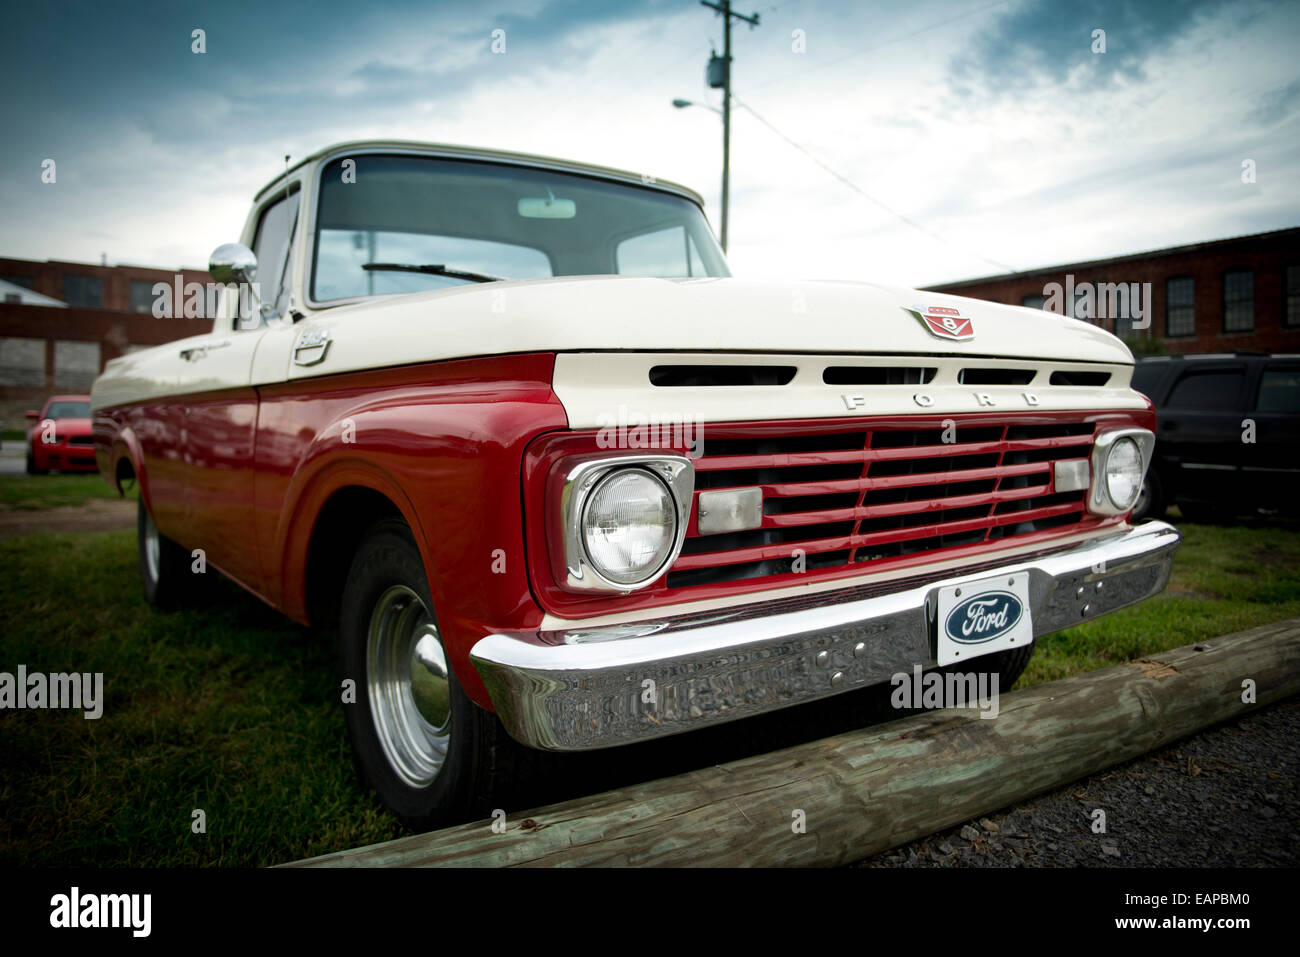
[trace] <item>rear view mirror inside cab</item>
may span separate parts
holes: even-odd
[[[557,199],[552,194],[545,198],[522,198],[518,200],[517,207],[518,214],[522,217],[527,218],[560,219],[570,219],[576,217],[576,203],[569,199]]]

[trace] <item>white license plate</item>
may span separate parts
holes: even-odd
[[[940,666],[971,660],[981,656],[1015,647],[1024,647],[1034,640],[1029,601],[1029,576],[1026,570],[955,586],[939,588],[937,607],[937,661]]]

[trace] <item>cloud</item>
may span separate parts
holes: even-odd
[[[1057,0],[1029,0],[1005,11],[974,37],[970,47],[952,59],[953,90],[967,100],[977,89],[986,95],[1022,95],[1035,85],[1075,88],[1143,81],[1150,58],[1169,48],[1185,32],[1227,6],[1229,0],[1163,0],[1157,4],[1135,0],[1096,0],[1062,3]]]
[[[860,197],[740,109],[732,117],[731,260],[736,274],[838,277],[928,284],[992,272],[991,259],[1026,268],[1291,225],[1300,220],[1300,158],[1293,49],[1300,32],[1300,6],[1256,0],[1151,5],[1108,0],[1091,4],[932,0],[904,5],[809,4],[763,9],[761,27],[735,31],[737,94],[780,130],[864,190],[945,240],[917,231]],[[197,264],[215,245],[237,237],[254,193],[282,170],[284,153],[299,158],[332,142],[377,136],[455,142],[577,158],[676,180],[700,190],[718,227],[720,125],[708,109],[672,109],[673,97],[718,103],[704,84],[704,63],[721,30],[718,18],[693,2],[587,4],[538,0],[400,2],[372,7],[334,1],[318,4],[143,5],[124,12],[91,3],[15,7],[0,43],[0,87],[8,92],[6,136],[0,142],[0,254],[49,258]],[[60,163],[57,186],[40,183],[40,162],[50,156]],[[1248,188],[1237,175],[1246,156],[1258,161],[1259,181]],[[190,53],[190,31],[207,29],[207,54]],[[1093,28],[1107,30],[1106,54],[1090,52]],[[506,53],[491,53],[493,29],[506,30]],[[802,53],[790,42],[795,29],[807,39]]]

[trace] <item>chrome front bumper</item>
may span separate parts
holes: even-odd
[[[576,630],[492,634],[475,643],[470,655],[506,728],[520,742],[536,748],[562,751],[601,748],[672,734],[819,699],[837,693],[887,681],[917,665],[936,667],[935,610],[939,588],[1027,570],[1035,637],[1051,633],[1135,603],[1160,592],[1167,584],[1180,533],[1165,522],[1151,522],[1060,550],[987,563],[955,574],[931,575],[759,603],[690,616]]]

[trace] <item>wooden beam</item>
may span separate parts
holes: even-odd
[[[934,711],[768,754],[511,815],[502,834],[483,821],[302,861],[290,866],[825,866],[846,864],[1015,803],[1138,756],[1214,724],[1300,692],[1300,619],[1292,619],[1003,696],[997,718],[980,719],[978,710]],[[1245,682],[1253,682],[1255,701],[1243,701]],[[798,811],[806,818],[806,833],[795,832]]]

